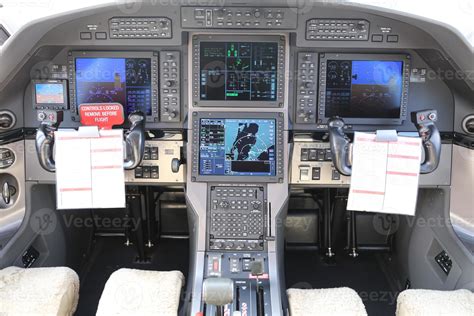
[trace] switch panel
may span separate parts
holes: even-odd
[[[160,96],[161,100],[160,105],[160,122],[179,122],[181,118],[180,107],[180,84],[181,80],[180,75],[180,52],[176,51],[160,51]]]
[[[172,20],[166,17],[115,17],[109,20],[109,24],[110,38],[115,39],[153,39],[172,38]]]
[[[316,123],[316,115],[317,83],[316,85],[318,73],[316,68],[318,64],[318,54],[313,52],[300,52],[298,55],[298,75],[297,84],[296,117],[296,123],[303,123],[312,124]]]
[[[316,40],[359,41],[367,41],[369,37],[369,31],[370,25],[369,21],[361,19],[309,19],[306,24],[306,40]]]
[[[182,23],[182,28],[224,28],[247,29],[295,29],[297,25],[296,9],[292,8],[276,8],[244,7],[184,7],[181,9]]]
[[[437,255],[436,254],[435,260],[441,268],[446,275],[448,275],[452,267],[452,261],[449,255],[448,255],[444,250]]]
[[[335,168],[332,161],[332,154],[329,142],[316,141],[306,135],[295,135],[294,142],[292,160],[290,171],[290,184],[294,185],[303,184],[306,186],[310,185],[319,186],[348,186],[350,183],[350,177],[347,177],[340,174]]]

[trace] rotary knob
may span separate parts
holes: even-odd
[[[234,248],[234,243],[232,242],[228,242],[227,245],[228,248]]]
[[[260,204],[262,204],[258,201],[254,201],[251,203],[254,210],[258,210],[260,208]]]
[[[38,120],[40,121],[44,121],[46,119],[47,115],[43,112],[39,112],[37,115]]]
[[[176,83],[172,80],[168,80],[168,82],[167,80],[165,84],[166,86],[167,87],[173,87],[175,84]]]
[[[223,246],[222,242],[217,242],[214,244],[216,248],[221,249]]]

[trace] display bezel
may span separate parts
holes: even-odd
[[[129,51],[125,52],[107,51],[70,51],[68,55],[68,70],[69,84],[70,104],[70,108],[72,120],[79,121],[78,108],[79,104],[76,104],[76,58],[149,58],[151,61],[151,74],[152,78],[151,85],[152,90],[151,105],[151,115],[146,116],[146,122],[159,122],[159,95],[158,91],[159,83],[159,75],[158,52],[148,51]]]
[[[398,118],[361,118],[343,117],[345,124],[366,125],[402,125],[407,117],[407,108],[410,72],[410,55],[404,54],[350,54],[326,53],[320,55],[319,66],[319,79],[318,112],[318,123],[326,124],[330,117],[325,116],[326,100],[326,90],[327,60],[334,60],[367,61],[399,61],[403,62],[402,71],[402,91],[400,109],[400,114]]]
[[[283,151],[284,146],[283,142],[284,120],[283,113],[242,112],[193,112],[192,117],[192,142],[193,146],[192,157],[192,181],[201,182],[215,181],[218,182],[256,182],[260,183],[265,182],[282,182],[284,173],[283,166],[284,162]],[[276,171],[274,176],[264,176],[234,175],[230,176],[222,175],[199,175],[200,151],[200,141],[199,139],[201,119],[271,119],[275,120],[275,151],[276,155],[275,160],[275,167]]]
[[[219,34],[219,35],[214,34],[212,35],[193,35],[192,55],[192,96],[193,106],[198,107],[230,107],[234,106],[245,107],[284,107],[285,86],[286,42],[286,37],[282,35],[233,35],[231,36]],[[257,101],[235,100],[200,100],[200,50],[201,42],[251,42],[253,43],[268,42],[278,43],[278,57],[277,80],[277,96],[275,101]]]
[[[67,110],[68,106],[68,89],[66,80],[42,80],[38,79],[36,80],[32,80],[31,84],[32,94],[32,100],[33,108],[37,110],[45,109],[60,110]],[[37,84],[61,84],[63,89],[63,98],[64,102],[60,103],[41,103],[37,102],[37,98],[36,87]]]

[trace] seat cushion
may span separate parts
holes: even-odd
[[[396,316],[426,316],[443,315],[470,316],[474,315],[474,293],[468,290],[442,291],[435,290],[409,289],[400,293],[397,299],[397,307]]]
[[[182,273],[178,271],[168,271],[168,272],[127,269],[123,268],[116,271],[111,275],[106,284],[99,302],[98,310],[96,315],[100,316],[121,315],[152,315],[173,316],[177,315],[179,305],[181,289],[184,284],[184,277]]]
[[[339,316],[366,316],[367,314],[364,304],[358,294],[352,289],[345,287],[340,288],[316,289],[288,289],[287,292],[290,308],[290,316],[302,316],[313,315],[324,316],[328,315]]]
[[[77,306],[79,295],[79,280],[78,276],[72,269],[65,267],[31,268],[26,269],[17,267],[9,267],[0,270],[0,315],[72,315],[75,311]]]

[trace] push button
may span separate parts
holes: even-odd
[[[312,180],[320,180],[321,172],[321,171],[320,167],[313,167],[312,170]]]
[[[399,40],[399,39],[398,35],[388,35],[387,38],[387,42],[398,42]]]
[[[92,38],[92,33],[90,32],[81,32],[80,35],[80,39],[83,40],[91,40]]]
[[[372,37],[372,42],[382,42],[383,40],[383,35],[379,34],[373,34]]]

